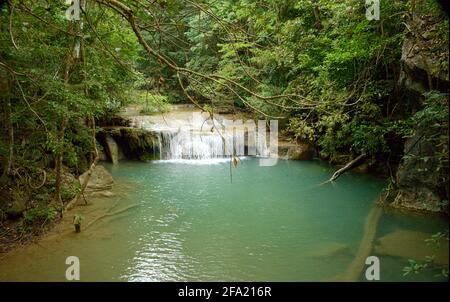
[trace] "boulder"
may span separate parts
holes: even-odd
[[[18,190],[14,190],[10,188],[5,189],[0,191],[0,209],[1,213],[0,213],[3,218],[16,218],[20,217],[27,208],[28,203],[29,199],[29,195],[24,191]],[[1,216],[0,219],[1,222]]]
[[[14,218],[22,216],[23,212],[27,209],[27,205],[25,200],[21,198],[15,198],[5,211],[7,216],[11,218]]]
[[[90,178],[87,186],[85,190],[85,194],[91,194],[98,193],[111,190],[113,186],[114,182],[113,178],[107,170],[101,165],[97,165],[94,170]],[[87,176],[88,172],[85,172],[79,177],[80,183],[84,183],[84,181]]]

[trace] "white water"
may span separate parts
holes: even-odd
[[[254,129],[246,132],[243,125],[237,125],[233,128],[227,127],[231,121],[228,121],[222,117],[218,116],[212,120],[207,114],[202,114],[199,112],[192,112],[189,114],[179,115],[169,115],[162,119],[156,119],[151,117],[134,121],[135,125],[145,129],[151,131],[154,146],[158,146],[160,160],[182,162],[187,160],[191,163],[207,164],[226,161],[232,156],[243,157],[246,153],[246,147],[253,144],[255,148],[252,155],[264,157],[269,155],[265,136],[261,135]],[[251,141],[247,141],[249,136]]]

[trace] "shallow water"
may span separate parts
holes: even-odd
[[[0,280],[48,281],[65,281],[65,258],[72,255],[78,256],[81,261],[81,281],[240,281],[323,281],[336,280],[347,269],[354,258],[362,238],[365,220],[386,183],[363,174],[345,174],[334,184],[318,185],[330,177],[334,170],[322,162],[279,161],[275,167],[260,167],[257,158],[241,160],[230,179],[229,163],[211,160],[207,163],[183,161],[123,162],[116,166],[103,163],[112,174],[117,183],[130,182],[134,185],[126,193],[100,201],[112,204],[118,202],[117,209],[136,203],[140,205],[118,215],[103,219],[79,234],[71,233],[14,252],[0,260]],[[390,211],[381,215],[376,232],[377,239],[398,230],[407,230],[429,234],[448,229],[448,220],[441,218],[406,214]],[[381,281],[438,280],[430,272],[403,278],[402,270],[408,260],[398,256],[378,255],[381,260]],[[360,275],[359,280],[364,281],[364,274]]]

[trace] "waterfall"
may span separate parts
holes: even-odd
[[[265,135],[261,135],[256,131],[244,131],[244,127],[227,128],[223,126],[222,121],[213,121],[202,118],[199,122],[198,117],[195,116],[188,121],[172,120],[170,126],[167,122],[164,124],[154,124],[147,129],[151,131],[155,155],[158,153],[161,160],[196,160],[225,159],[234,156],[256,155],[265,157],[268,153]],[[249,144],[254,144],[253,149],[249,148]]]
[[[246,148],[245,133],[240,131],[233,133],[225,132],[221,134],[214,132],[210,133],[206,132],[196,132],[181,130],[176,132],[170,131],[158,131],[153,132],[153,138],[154,146],[158,146],[158,150],[160,155],[160,159],[164,160],[195,159],[203,159],[226,158],[232,155],[237,156],[249,155],[245,153]],[[265,139],[256,139],[257,145],[256,144],[257,155],[264,156],[268,153]]]

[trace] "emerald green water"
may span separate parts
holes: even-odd
[[[103,163],[114,177],[116,183],[131,183],[131,188],[102,202],[112,203],[118,202],[118,209],[137,202],[139,206],[101,221],[79,234],[71,233],[33,248],[15,252],[0,261],[0,280],[21,281],[65,281],[65,258],[72,255],[80,258],[82,281],[332,281],[345,271],[354,258],[362,237],[366,218],[384,187],[384,182],[362,174],[345,174],[335,184],[318,185],[330,177],[334,170],[327,165],[317,162],[279,161],[274,167],[260,167],[257,159],[245,159],[234,169],[231,183],[228,163],[200,165],[172,162],[121,162],[116,166]],[[396,212],[389,212],[382,215],[377,228],[377,238],[396,230],[408,230],[432,233],[448,228],[448,220],[432,217],[407,215]],[[379,255],[381,263],[381,281],[436,280],[426,273],[411,277],[402,277],[402,268],[408,263],[404,258]]]

